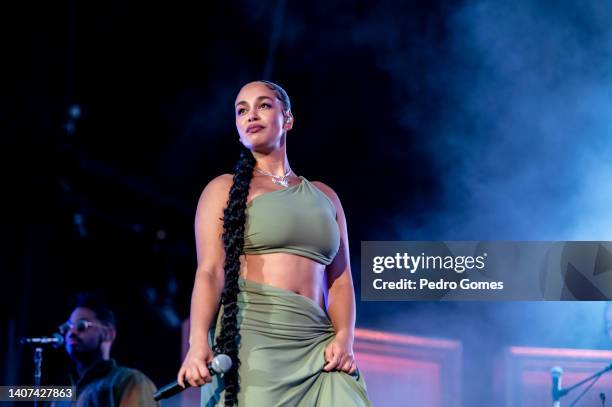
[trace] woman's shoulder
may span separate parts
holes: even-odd
[[[204,188],[201,195],[201,199],[227,200],[228,194],[233,182],[233,174],[222,174],[210,180]]]
[[[207,185],[208,188],[208,186],[219,187],[231,187],[231,186],[233,182],[233,174],[226,173],[218,176],[212,179]]]
[[[340,204],[340,201],[335,191],[328,185],[320,181],[310,181],[310,183],[314,185],[316,187],[328,197],[337,208]]]

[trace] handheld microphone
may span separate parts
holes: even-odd
[[[64,344],[64,337],[58,333],[54,333],[51,337],[22,337],[19,342],[23,345],[28,344],[38,346],[52,346],[53,348],[57,348]]]
[[[208,365],[208,369],[211,375],[223,374],[229,371],[233,365],[230,357],[224,354],[218,354],[213,358],[212,362]],[[157,401],[168,398],[177,394],[189,387],[191,387],[187,381],[184,381],[185,389],[178,384],[178,380],[171,383],[163,387],[154,394],[154,400]]]
[[[563,372],[562,367],[556,366],[550,369],[552,380],[552,397],[554,406],[558,406],[561,398],[563,394],[561,387],[561,381]]]

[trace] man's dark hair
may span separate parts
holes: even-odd
[[[72,310],[79,307],[90,309],[96,314],[96,318],[105,325],[109,325],[116,328],[116,321],[115,316],[108,304],[104,295],[99,292],[82,292],[84,293],[79,293],[75,296],[70,305]]]

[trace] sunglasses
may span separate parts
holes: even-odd
[[[86,320],[82,319],[74,323],[70,321],[67,321],[58,327],[59,331],[64,336],[70,329],[74,327],[77,332],[83,332],[92,326],[104,327],[104,325]]]

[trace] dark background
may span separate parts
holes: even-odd
[[[193,216],[200,191],[215,175],[232,171],[239,147],[231,106],[238,89],[246,82],[264,77],[283,85],[292,99],[295,125],[288,138],[288,156],[295,173],[332,185],[342,200],[348,221],[356,289],[359,293],[359,242],[363,240],[609,240],[612,217],[609,213],[612,85],[612,7],[606,2],[535,1],[345,2],[236,1],[232,3],[182,4],[110,1],[104,2],[13,2],[2,6],[1,19],[3,77],[0,116],[4,217],[0,260],[3,333],[0,348],[5,355],[0,383],[30,383],[30,351],[16,346],[18,336],[48,334],[69,316],[68,299],[78,290],[101,289],[109,292],[119,320],[118,338],[112,352],[121,363],[142,369],[159,385],[172,380],[180,364],[180,321],[187,317],[195,266]],[[492,364],[482,347],[494,353],[505,344],[541,346],[608,347],[603,331],[602,303],[379,303],[358,302],[358,326],[464,340],[466,376]],[[58,380],[66,356],[49,350],[44,356],[47,381]],[[485,405],[492,395],[481,385],[467,383],[465,405]]]

